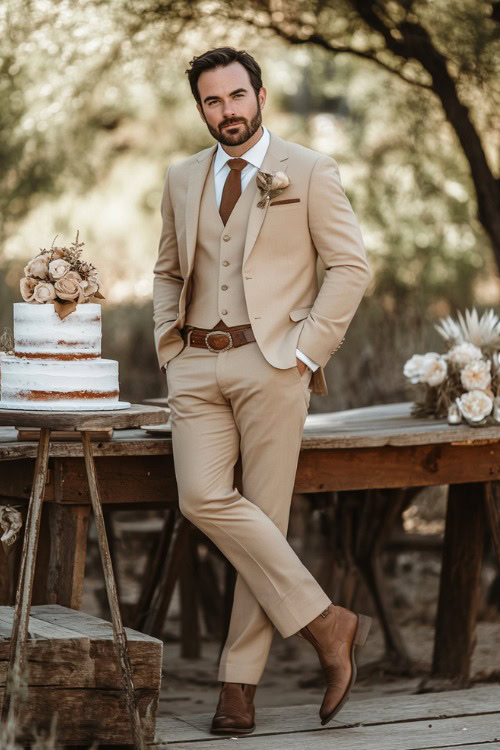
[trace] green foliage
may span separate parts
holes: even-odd
[[[0,243],[14,247],[21,262],[6,261],[0,268],[0,326],[11,326],[12,301],[20,301],[18,286],[24,264],[57,233],[70,237],[79,227],[90,256],[99,270],[105,294],[103,356],[120,360],[122,397],[132,401],[166,392],[153,349],[151,303],[133,296],[135,282],[151,277],[159,230],[159,206],[162,178],[169,164],[213,142],[196,112],[184,72],[192,56],[220,43],[250,50],[261,63],[268,92],[264,121],[274,133],[332,155],[339,163],[343,183],[360,223],[376,278],[375,288],[356,316],[345,345],[329,366],[332,380],[331,408],[405,397],[400,368],[432,329],[432,317],[478,303],[477,288],[493,267],[489,241],[478,220],[476,194],[469,163],[421,64],[415,59],[404,60],[387,47],[386,41],[357,15],[354,0],[296,0],[270,12],[268,0],[194,0],[124,0],[50,3],[7,0],[0,7],[0,216]],[[419,20],[443,54],[492,164],[499,150],[494,118],[498,105],[498,56],[490,3],[479,0],[412,1],[401,16],[403,2],[381,0],[375,5],[394,30]],[[29,220],[43,202],[46,206],[43,236]],[[27,225],[30,248],[15,238]],[[81,213],[72,212],[71,202],[78,205]]]
[[[300,112],[302,134],[307,133],[309,141],[317,139],[317,147],[338,160],[344,185],[358,217],[372,262],[377,271],[376,294],[380,297],[391,295],[398,303],[417,294],[423,309],[437,299],[446,299],[452,307],[473,305],[476,281],[488,273],[487,263],[490,253],[482,230],[475,216],[475,205],[472,199],[473,189],[465,158],[457,150],[442,113],[429,92],[411,88],[382,71],[372,70],[367,74],[366,65],[344,58],[333,59],[324,53],[316,53],[302,70],[294,93],[287,93],[281,102],[290,114]]]
[[[94,151],[96,136],[114,130],[127,111],[126,101],[114,96],[110,87],[114,78],[119,78],[119,69],[111,70],[121,58],[120,35],[114,34],[110,17],[102,7],[98,16],[93,2],[80,4],[4,1],[0,6],[0,36],[2,40],[0,63],[0,242],[13,233],[18,222],[45,197],[57,195],[68,186],[89,187],[105,170],[118,149],[110,137],[101,141],[99,149]],[[104,92],[99,84],[103,71],[109,71]]]

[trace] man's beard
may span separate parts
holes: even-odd
[[[226,146],[238,146],[243,144],[251,138],[261,126],[262,122],[262,115],[259,101],[257,101],[257,109],[256,113],[249,123],[247,119],[240,117],[235,117],[224,120],[218,128],[214,128],[205,120],[210,133],[217,141]],[[233,135],[229,134],[226,130],[221,130],[224,126],[234,122],[239,122],[243,124],[243,129]]]

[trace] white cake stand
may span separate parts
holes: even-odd
[[[132,404],[129,402],[119,401],[106,404],[90,404],[76,405],[68,401],[57,401],[52,404],[45,403],[37,405],[36,402],[28,401],[5,401],[0,400],[0,409],[4,409],[24,411],[42,411],[47,412],[62,411],[66,412],[83,411],[114,411],[129,408]]]

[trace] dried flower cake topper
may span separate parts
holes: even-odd
[[[79,232],[77,231],[75,241],[68,247],[54,247],[55,237],[50,250],[41,249],[40,254],[31,260],[24,269],[25,276],[20,280],[20,290],[24,301],[35,304],[53,303],[56,311],[62,320],[76,308],[77,304],[89,302],[91,297],[105,299],[99,291],[98,273],[93,264],[80,260],[84,243],[79,241]]]

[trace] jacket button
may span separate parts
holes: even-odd
[[[225,260],[222,263],[223,266],[227,266],[229,265],[229,261]]]
[[[228,289],[228,286],[224,284],[224,285],[221,286],[221,289],[225,291],[226,290]]]

